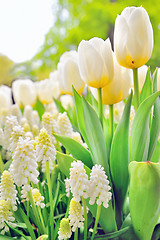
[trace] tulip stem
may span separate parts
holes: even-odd
[[[140,103],[139,87],[138,78],[138,69],[137,68],[133,68],[133,72],[134,86],[134,102],[135,110],[136,112],[138,108]]]
[[[112,140],[114,132],[114,111],[113,107],[114,109],[113,105],[114,104],[110,105],[109,106],[109,118],[110,132],[110,137],[112,143]]]
[[[96,89],[98,90],[98,103],[99,117],[102,127],[103,127],[103,112],[102,97],[102,92],[101,88]]]

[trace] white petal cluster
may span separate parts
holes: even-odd
[[[12,212],[10,210],[10,203],[7,201],[3,199],[1,199],[0,202],[0,233],[2,234],[6,234],[4,233],[9,231],[9,227],[4,223],[7,222],[10,226],[15,227],[15,225],[16,224],[12,223],[15,219],[12,215]]]
[[[0,128],[0,146],[3,146],[4,142],[4,134],[2,128]]]
[[[79,228],[83,226],[84,224],[83,208],[82,207],[79,201],[78,203],[75,198],[73,198],[70,203],[69,211],[69,215],[68,217],[70,221],[70,225],[72,226],[72,231],[75,232],[77,228]]]
[[[17,209],[17,205],[16,207],[17,203],[16,204],[17,196],[17,191],[13,181],[13,178],[9,171],[7,171],[5,170],[2,174],[1,178],[0,187],[0,199],[3,199],[9,202],[9,203],[12,207],[13,211],[16,211]]]
[[[52,143],[51,139],[45,128],[42,128],[39,135],[37,140],[36,143],[37,143],[35,149],[36,149],[36,153],[37,161],[42,163],[42,172],[45,172],[46,168],[46,163],[49,162],[49,167],[50,171],[53,170],[53,165],[55,161],[56,157],[56,150],[53,144]]]
[[[13,131],[12,131],[9,143],[9,150],[12,152],[16,149],[19,138],[20,137],[24,137],[24,130],[20,125],[16,125],[18,126],[13,127]]]
[[[57,120],[57,123],[59,127],[60,135],[63,135],[68,137],[72,137],[72,134],[73,130],[72,125],[68,117],[66,112],[62,113],[59,113]]]
[[[108,191],[112,188],[109,185],[109,180],[108,182],[107,177],[106,175],[103,167],[99,165],[94,165],[90,174],[89,192],[90,199],[89,204],[93,205],[95,202],[96,200],[97,205],[101,205],[103,202],[103,206],[106,208],[109,206],[108,203],[110,201],[112,194],[112,193]]]
[[[81,196],[84,196],[82,197],[87,198],[88,196],[89,185],[88,176],[84,168],[84,164],[81,161],[77,160],[79,161],[74,161],[71,163],[70,174],[70,179],[67,180],[66,186],[68,186],[67,190],[69,195],[69,183],[70,185],[70,190],[73,195],[73,197],[77,200],[75,201],[80,201]]]
[[[14,181],[19,187],[28,183],[28,181],[32,181],[35,184],[39,183],[37,178],[39,174],[39,173],[37,170],[38,164],[37,166],[36,158],[36,154],[34,148],[34,141],[29,138],[23,139],[20,137],[16,148],[13,154],[13,160],[10,167],[10,171],[13,177]]]
[[[19,123],[22,117],[22,113],[19,106],[17,105],[19,104],[13,104],[10,109],[11,113],[11,115],[16,116],[18,121]]]
[[[44,198],[41,194],[37,188],[35,188],[31,190],[32,192],[33,199],[35,203],[35,205],[40,206],[42,208],[46,207],[45,206],[45,204],[41,202],[44,201]]]
[[[32,189],[30,185],[28,184],[22,186],[21,194],[21,198],[26,200],[27,202],[29,200],[28,196],[28,192]],[[23,199],[23,201],[24,201],[24,200]]]
[[[13,130],[13,129],[15,126],[19,126],[18,125],[17,117],[15,116],[7,116],[6,119],[4,131],[4,145],[3,145],[5,149],[9,149],[8,148],[10,141],[11,134]]]
[[[72,233],[71,231],[71,227],[69,223],[69,219],[63,218],[60,223],[60,227],[58,233],[58,239],[61,240],[65,240],[71,237]]]
[[[51,113],[47,112],[45,112],[42,117],[42,123],[43,127],[47,130],[48,133],[51,137],[53,144],[56,144],[56,140],[54,136],[53,137],[53,133],[55,133],[59,134],[59,128],[57,124],[57,122],[54,118],[54,117]]]

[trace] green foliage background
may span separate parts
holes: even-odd
[[[75,0],[57,0],[56,2],[53,0],[53,13],[55,20],[53,26],[46,35],[44,44],[40,49],[38,53],[29,61],[24,63],[18,64],[13,67],[11,72],[14,78],[19,77],[24,77],[28,76],[34,80],[39,80],[44,79],[48,77],[50,72],[56,69],[57,64],[61,55],[66,51],[74,49],[77,49],[79,42],[83,39],[87,40],[95,36],[105,39],[109,36],[112,41],[113,37],[114,24],[117,14],[120,14],[123,9],[128,6],[143,6],[147,11],[150,17],[153,28],[154,34],[154,47],[152,56],[150,60],[147,64],[151,66],[152,72],[156,66],[160,66],[160,15],[160,0],[142,0],[144,1],[136,0]]]

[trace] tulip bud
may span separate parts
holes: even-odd
[[[36,95],[35,86],[33,82],[29,79],[21,79],[14,81],[12,85],[14,99],[17,104],[19,105],[23,104],[24,106],[29,105],[34,105],[36,101],[37,96]]]
[[[142,240],[151,240],[152,235],[154,228],[157,223],[160,213],[160,163],[144,162],[138,162],[134,161],[129,164],[130,179],[129,196],[130,212],[133,226],[136,234]]]
[[[114,71],[113,60],[113,56],[112,52],[111,45],[109,38],[105,41],[104,40],[100,38],[95,37],[87,41],[82,40],[79,45],[78,50],[79,66],[81,75],[83,80],[88,86],[96,88],[101,88],[107,85],[111,80],[113,76]]]
[[[117,59],[120,65],[127,68],[138,68],[145,64],[150,58],[152,53],[153,45],[153,31],[151,23],[148,14],[144,8],[142,7],[126,7],[122,12],[120,16],[119,14],[115,22],[114,37],[114,48]]]
[[[60,94],[59,86],[59,82],[58,81],[54,81],[51,79],[46,79],[35,83],[36,84],[37,92],[38,97],[40,101],[44,104],[48,104],[53,102],[53,98],[58,98],[58,97]]]
[[[112,80],[111,78],[111,82],[104,87],[102,89],[102,103],[106,105],[111,105],[119,102],[126,98],[128,94],[132,77],[132,75],[131,70],[121,67],[118,63],[114,55],[114,74]],[[93,88],[90,88],[92,93],[97,100],[98,100],[98,94],[97,89]]]
[[[0,103],[1,103],[0,105],[0,109],[7,109],[5,108],[9,109],[11,107],[12,103],[11,92],[11,88],[7,87],[9,86],[2,85],[1,87],[0,85]]]
[[[74,87],[79,94],[82,94],[83,90],[85,85],[80,75],[78,64],[78,55],[76,51],[72,51],[68,52],[65,52],[61,57],[57,67],[58,69],[58,76],[60,83],[60,88],[61,94],[68,94],[72,95],[72,86],[74,86]]]

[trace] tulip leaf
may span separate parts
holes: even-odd
[[[106,147],[105,140],[101,124],[99,119],[95,111],[91,105],[83,98],[83,108],[84,114],[85,128],[88,140],[90,144],[90,146],[88,146],[92,154],[93,162],[95,164],[99,164],[104,167],[105,170],[110,180],[110,175],[109,168],[107,151]]]
[[[43,113],[44,115],[45,109],[45,108],[42,102],[37,98],[37,100],[33,108],[34,111],[35,109],[38,113],[41,121],[42,117]]]
[[[140,103],[142,103],[146,98],[150,96],[152,92],[151,83],[151,78],[150,67],[148,67],[148,71],[147,72],[145,81],[140,95]]]
[[[155,101],[153,114],[151,127],[150,134],[150,142],[148,156],[148,160],[150,160],[155,149],[160,130],[160,103],[159,96]],[[153,76],[153,92],[156,92],[157,90],[157,69],[156,69]]]
[[[155,163],[160,161],[160,143],[158,140],[154,151],[152,156],[150,160],[151,162],[155,162]]]
[[[109,205],[109,206],[110,207],[106,208],[102,206],[101,208],[101,212],[99,220],[99,222],[101,226],[105,232],[111,232],[116,231],[116,225],[114,213],[112,206],[112,202],[110,200]],[[59,152],[57,152],[57,160],[60,171],[65,174],[65,176],[69,178],[70,177],[70,173],[71,163],[74,161],[78,161],[72,157],[65,154],[63,154]],[[94,217],[96,217],[97,208],[97,204],[91,205],[89,204],[89,200],[87,199],[86,201],[87,205],[91,212]],[[89,178],[91,170],[86,166],[84,164],[84,167]]]
[[[116,204],[119,209],[120,213],[121,212],[125,198],[128,186],[129,176],[128,168],[129,160],[129,129],[130,109],[132,101],[132,96],[133,94],[131,93],[125,106],[125,108],[121,119],[117,127],[112,141],[110,157],[110,166],[111,174],[115,196],[115,200]]]
[[[160,95],[160,92],[155,92],[157,93],[154,93],[149,97],[142,102],[137,111],[133,122],[131,133],[131,161],[147,161],[150,138],[149,120],[150,112],[151,108],[154,103],[159,95]]]
[[[153,233],[151,240],[159,240],[160,238],[160,224],[156,225],[156,226]]]
[[[73,87],[73,94],[75,105],[77,117],[77,120],[80,132],[81,132],[82,136],[84,139],[84,140],[87,144],[89,147],[89,142],[87,137],[85,129],[84,116],[83,111],[82,98]]]
[[[61,142],[64,147],[70,152],[68,153],[71,153],[73,157],[77,159],[82,161],[84,164],[90,168],[92,168],[93,164],[91,155],[89,151],[85,148],[78,142],[71,138],[65,136],[55,135],[54,135],[57,140]]]

